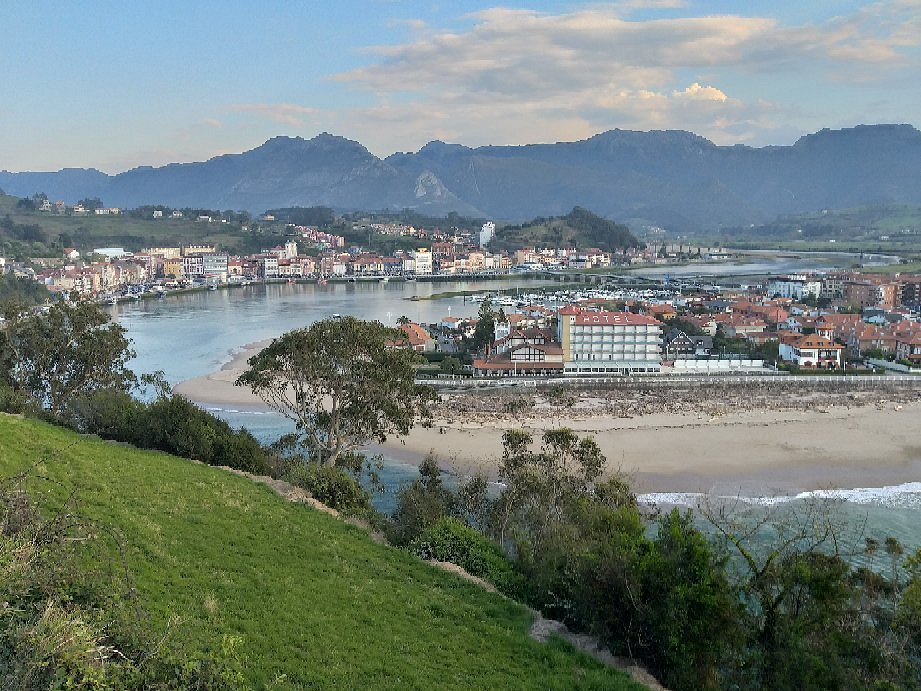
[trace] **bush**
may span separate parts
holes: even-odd
[[[461,567],[469,573],[489,582],[502,592],[511,596],[517,595],[521,589],[521,580],[500,548],[488,538],[456,518],[444,517],[426,530],[410,544],[411,551],[423,559],[449,562]]]
[[[8,386],[0,385],[0,412],[15,414],[23,413],[30,408],[30,403],[28,398],[21,393]]]
[[[429,454],[419,468],[419,476],[408,486],[400,490],[397,500],[397,507],[387,527],[387,536],[392,545],[405,546],[441,519],[452,513],[456,503],[455,498],[451,491],[445,488],[441,480],[441,472],[434,458]]]
[[[376,513],[371,503],[371,496],[351,474],[341,468],[309,463],[296,463],[290,467],[284,478],[288,482],[306,490],[315,498],[324,504],[346,515],[370,519],[374,518]]]
[[[270,468],[270,455],[247,430],[233,430],[229,424],[178,395],[163,396],[151,403],[144,403],[121,391],[101,390],[82,395],[69,404],[65,420],[68,425],[79,432],[96,434],[102,438],[128,443],[141,448],[155,449],[214,465],[226,466],[258,474],[266,474]]]

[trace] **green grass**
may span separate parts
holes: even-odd
[[[910,262],[881,266],[863,267],[860,269],[861,273],[884,274],[892,274],[896,273],[905,274],[914,274],[921,273],[921,261],[914,261]]]
[[[201,223],[189,218],[177,219],[135,218],[126,213],[116,216],[97,216],[93,214],[74,216],[28,211],[16,208],[18,198],[7,195],[0,195],[0,216],[9,215],[16,224],[37,224],[51,241],[63,233],[68,235],[72,244],[83,252],[98,247],[114,245],[135,251],[147,246],[176,246],[182,244],[213,244],[222,248],[245,248],[250,244],[260,244],[248,233],[243,233],[237,225],[217,223]],[[279,238],[263,238],[263,244],[277,244]]]
[[[163,629],[172,613],[182,617],[176,645],[190,652],[207,648],[226,634],[242,635],[248,680],[258,689],[281,677],[279,688],[581,688],[620,689],[639,688],[623,675],[603,667],[559,641],[543,646],[527,638],[531,617],[525,608],[435,569],[398,550],[374,543],[363,531],[304,506],[287,503],[265,487],[226,472],[159,453],[142,451],[74,434],[37,421],[0,415],[0,473],[8,476],[45,458],[36,472],[61,483],[61,489],[39,482],[33,495],[48,508],[63,501],[67,489],[75,489],[82,513],[124,535],[125,552],[143,607],[150,612],[153,626]]]

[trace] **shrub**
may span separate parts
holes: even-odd
[[[397,500],[397,507],[388,525],[387,532],[388,540],[394,545],[405,546],[442,518],[451,514],[456,502],[452,492],[445,488],[441,480],[441,472],[433,456],[427,456],[419,468],[419,476],[408,486],[400,490]]]
[[[0,412],[19,414],[28,410],[30,406],[29,399],[20,392],[8,386],[0,384]]]
[[[423,559],[449,562],[461,567],[471,574],[489,582],[502,592],[511,596],[517,595],[521,588],[520,578],[514,571],[506,556],[498,546],[473,528],[452,517],[443,517],[410,543],[410,550]]]
[[[343,514],[370,519],[374,518],[375,511],[371,504],[371,496],[354,477],[341,468],[321,465],[313,463],[298,463],[291,466],[285,476],[285,480],[310,492],[313,497]]]
[[[132,444],[142,448],[155,449],[214,465],[222,465],[259,474],[269,472],[270,455],[247,430],[233,430],[229,424],[197,406],[184,397],[176,395],[160,397],[151,403],[144,403],[121,391],[101,390],[82,395],[69,404],[65,421],[71,427],[82,433],[93,433],[103,438]]]

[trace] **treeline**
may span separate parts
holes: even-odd
[[[594,634],[616,654],[637,658],[672,689],[917,689],[921,668],[921,550],[905,560],[897,539],[859,541],[839,518],[832,503],[816,502],[775,511],[732,505],[703,506],[700,514],[675,509],[662,515],[640,506],[623,477],[602,478],[605,460],[592,440],[563,429],[545,432],[536,449],[532,436],[520,431],[506,432],[499,474],[503,490],[494,496],[483,478],[474,478],[452,491],[445,486],[436,463],[430,458],[420,469],[420,477],[402,492],[387,533],[392,541],[426,559],[450,561],[575,630]],[[853,558],[885,550],[892,563],[888,577],[854,564]]]
[[[224,465],[256,473],[268,473],[274,455],[245,430],[234,430],[227,423],[172,392],[159,375],[136,376],[126,365],[134,354],[121,326],[110,321],[109,315],[91,303],[70,304],[58,301],[45,312],[32,313],[7,306],[7,317],[0,334],[0,409],[6,412],[29,413],[76,430],[150,449],[155,449],[214,465]],[[146,394],[149,400],[141,400],[132,393]]]
[[[323,206],[318,206],[314,207],[290,207],[266,210],[266,214],[274,216],[277,221],[297,225],[308,226],[325,227],[334,224],[336,220],[335,212],[331,208]]]
[[[385,210],[345,213],[341,220],[351,223],[369,219],[376,223],[398,223],[426,229],[439,228],[444,231],[449,231],[456,229],[462,231],[479,232],[483,223],[488,219],[465,216],[453,211],[443,216],[431,216],[410,208],[405,208],[399,211]]]
[[[630,231],[627,227],[599,216],[577,205],[570,213],[562,219],[580,234],[588,245],[609,251],[620,249],[639,248],[643,245]]]
[[[44,230],[37,224],[32,223],[24,224],[16,223],[8,213],[0,221],[0,228],[7,237],[23,242],[30,243],[43,243],[47,242],[47,236]]]
[[[42,284],[25,277],[18,277],[10,273],[0,275],[0,309],[5,305],[18,305],[26,307],[43,303],[49,298],[49,293],[46,287]]]

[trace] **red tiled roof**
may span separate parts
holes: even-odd
[[[816,334],[809,334],[811,335],[802,336],[793,344],[798,348],[844,349],[844,346],[835,343],[829,339]]]

